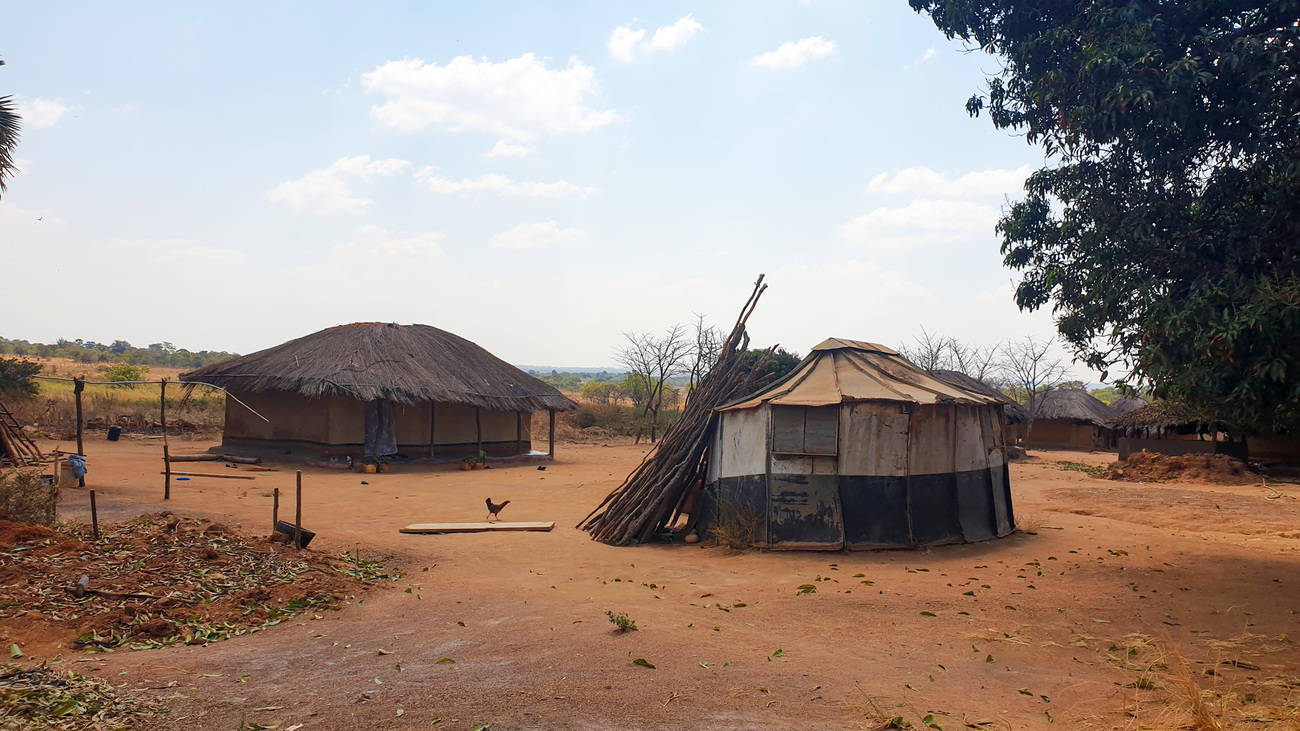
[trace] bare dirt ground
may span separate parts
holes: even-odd
[[[88,655],[55,638],[28,651],[164,702],[169,710],[151,724],[167,729],[377,729],[400,728],[492,729],[879,728],[893,716],[922,729],[927,715],[944,728],[1188,728],[1199,703],[1226,728],[1297,728],[1300,666],[1297,589],[1300,585],[1300,486],[1113,483],[1055,466],[1056,459],[1106,466],[1114,454],[1047,453],[1011,467],[1016,516],[1037,534],[932,550],[859,553],[758,553],[697,546],[615,548],[593,542],[573,526],[642,459],[644,446],[560,445],[558,463],[462,472],[449,467],[407,467],[379,476],[314,469],[304,470],[304,525],[318,534],[311,551],[384,556],[407,573],[339,611],[310,612],[265,631],[203,646]],[[88,442],[90,476],[104,522],[162,510],[209,518],[258,536],[270,532],[272,488],[292,494],[294,465],[239,469],[256,480],[198,479],[174,483],[170,502],[162,502],[161,446],[157,441]],[[485,498],[512,500],[502,520],[555,520],[554,532],[417,536],[396,532],[409,522],[482,521]],[[87,493],[73,488],[63,494],[64,520],[89,521]],[[616,636],[605,611],[627,612],[640,630]],[[234,474],[219,463],[194,463],[176,469]],[[205,450],[210,442],[173,443],[173,452]]]

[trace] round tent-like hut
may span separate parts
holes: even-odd
[[[180,381],[201,382],[225,388],[235,399],[227,399],[223,447],[275,447],[299,445],[333,454],[359,454],[369,458],[401,454],[419,457],[459,458],[484,453],[502,458],[531,452],[531,414],[536,411],[551,411],[550,449],[553,453],[554,412],[575,409],[576,405],[557,390],[496,357],[471,341],[431,326],[378,323],[357,323],[329,328],[268,349],[183,374]]]
[[[708,479],[714,525],[748,531],[756,545],[782,549],[824,549],[901,547],[987,540],[1012,533],[1014,521],[1004,449],[1002,399],[935,378],[902,358],[896,351],[878,344],[831,338],[821,344],[786,378],[746,399],[719,408],[710,450]]]

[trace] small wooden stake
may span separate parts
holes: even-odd
[[[163,379],[160,384],[161,388],[160,405],[160,422],[163,434],[165,448],[168,444],[168,437],[166,415],[166,390],[167,380]]]
[[[272,536],[277,532],[278,522],[279,503],[280,493],[278,486],[273,492],[273,525]]]
[[[84,458],[85,454],[83,442],[83,417],[82,395],[85,385],[84,378],[78,377],[74,379],[74,390],[76,414],[77,423],[76,427],[77,445],[77,453]],[[80,487],[84,487],[86,482],[83,475],[78,481]]]
[[[93,536],[96,541],[98,541],[100,537],[98,526],[97,512],[96,497],[95,490],[91,489],[90,492],[90,503],[92,518],[92,526]]]
[[[164,500],[170,500],[170,493],[171,471],[169,456],[169,448],[165,443],[163,449],[165,483]]]
[[[294,543],[296,547],[301,548],[301,511],[302,503],[302,475],[301,471],[296,471],[296,499],[295,530]]]

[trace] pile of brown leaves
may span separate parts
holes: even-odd
[[[401,573],[387,571],[377,563],[347,557],[332,558],[263,540],[247,541],[219,523],[164,512],[113,525],[98,541],[92,541],[83,527],[57,532],[20,530],[0,524],[0,534],[26,538],[15,545],[0,544],[0,620],[11,640],[19,639],[25,627],[33,634],[67,635],[80,648],[89,650],[122,647],[141,649],[180,644],[200,644],[269,627],[304,610],[335,608],[354,600],[355,592],[383,579],[396,580]]]
[[[1130,454],[1126,461],[1113,464],[1109,472],[1101,475],[1107,479],[1140,482],[1158,482],[1183,481],[1225,485],[1260,484],[1260,477],[1250,472],[1242,461],[1223,454],[1204,454],[1168,455],[1146,452]]]
[[[41,666],[24,669],[10,666],[0,667],[0,729],[28,729],[37,728],[73,731],[130,728],[136,720],[160,711],[157,702],[136,696],[123,694],[106,682]]]

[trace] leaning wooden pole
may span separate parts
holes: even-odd
[[[714,409],[737,398],[753,392],[765,383],[768,375],[756,365],[765,362],[771,351],[757,359],[748,356],[749,338],[745,327],[766,287],[760,275],[720,353],[717,361],[701,381],[676,422],[669,426],[662,437],[625,481],[579,524],[593,539],[616,545],[647,541],[664,526],[691,486],[706,476],[708,445],[712,430]]]
[[[294,546],[300,549],[302,548],[302,530],[301,526],[302,508],[302,473],[300,470],[296,472],[296,500],[295,525]]]

